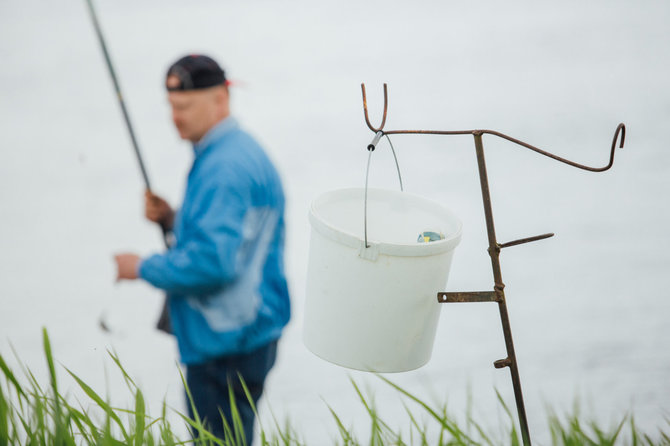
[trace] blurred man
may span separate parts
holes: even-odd
[[[268,157],[256,141],[242,129],[230,114],[228,85],[224,72],[214,60],[204,55],[189,55],[178,60],[168,70],[166,84],[174,124],[181,138],[193,142],[194,158],[181,208],[176,212],[160,197],[146,192],[146,217],[174,233],[175,243],[165,253],[143,258],[127,253],[115,256],[119,280],[140,278],[167,292],[171,326],[177,342],[196,410],[214,434],[223,439],[224,431],[220,410],[229,426],[233,427],[229,399],[229,385],[233,392],[248,445],[252,442],[254,414],[238,378],[242,377],[255,404],[261,396],[265,379],[275,360],[278,339],[290,316],[289,298],[283,263],[284,235],[284,196],[279,176]]]

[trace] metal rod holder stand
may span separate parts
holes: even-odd
[[[474,139],[489,245],[488,250],[491,261],[494,282],[493,291],[457,292],[438,292],[437,297],[439,303],[496,302],[498,305],[507,353],[507,357],[493,362],[495,368],[509,368],[511,375],[523,444],[529,446],[531,442],[521,386],[518,366],[514,346],[504,290],[499,256],[502,249],[551,237],[554,233],[549,233],[499,244],[496,237],[482,137],[485,133],[499,137],[553,159],[577,168],[594,172],[607,171],[613,164],[615,148],[619,140],[619,147],[623,149],[625,138],[625,126],[622,122],[616,128],[611,146],[609,162],[605,167],[590,167],[560,157],[502,133],[491,130],[465,130],[447,131],[425,130],[384,130],[387,116],[388,102],[387,84],[384,84],[384,104],[382,121],[379,127],[371,126],[368,113],[365,85],[361,84],[365,120],[367,125],[375,134],[373,141],[366,147],[369,151],[373,150],[383,135],[402,134],[467,135],[472,135]]]

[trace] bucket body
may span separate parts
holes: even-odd
[[[303,339],[306,346],[319,357],[339,365],[359,370],[381,372],[400,372],[418,368],[430,360],[441,307],[437,300],[437,293],[445,288],[454,251],[461,238],[461,222],[453,213],[439,203],[404,192],[368,188],[367,205],[367,231],[368,247],[365,246],[364,202],[365,188],[355,188],[332,191],[319,196],[312,204],[310,210],[311,234],[307,280]],[[427,231],[440,234],[442,240],[421,242],[419,235]]]

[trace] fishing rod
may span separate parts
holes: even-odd
[[[130,136],[138,164],[142,175],[146,190],[151,191],[150,181],[145,166],[142,156],[123,97],[119,83],[107,47],[92,1],[93,0],[86,0],[91,19],[93,23],[99,43],[103,53],[109,73],[114,85],[115,90],[128,132]],[[167,310],[167,302],[164,302],[157,326],[158,329],[166,332],[171,333],[169,317]],[[170,247],[167,228],[163,224],[159,224],[162,231],[163,242],[166,248]],[[110,331],[106,323],[101,318],[100,323],[101,328],[105,331]]]

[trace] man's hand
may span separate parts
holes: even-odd
[[[150,190],[145,191],[145,215],[147,219],[158,224],[166,230],[171,230],[173,227],[175,213],[165,200],[158,196],[153,194]]]
[[[138,278],[137,272],[137,268],[140,261],[140,257],[135,254],[129,253],[122,253],[114,256],[115,261],[117,266],[117,281],[126,280],[133,280]]]

